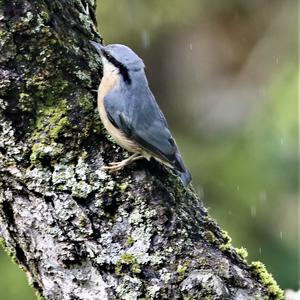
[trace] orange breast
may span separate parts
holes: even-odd
[[[110,73],[108,77],[104,72],[104,75],[98,89],[98,108],[101,120],[104,126],[116,142],[118,144],[125,149],[130,152],[136,153],[141,151],[140,147],[133,141],[129,140],[122,131],[121,131],[112,124],[108,118],[104,105],[104,98],[115,85],[118,81],[120,75],[115,73]]]

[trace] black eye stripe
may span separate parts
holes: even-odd
[[[127,84],[131,84],[131,78],[130,78],[128,70],[125,65],[120,62],[108,53],[107,51],[103,50],[102,51],[102,52],[105,58],[117,68],[119,69],[120,73],[122,76],[124,80]]]

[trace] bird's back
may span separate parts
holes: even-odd
[[[166,120],[149,88],[147,80],[143,69],[138,71],[130,72],[131,83],[129,84],[122,82],[115,86],[107,96],[105,96],[104,103],[106,110],[115,124],[121,129],[128,138],[132,139],[145,150],[151,153],[153,157],[170,166],[180,173],[185,175],[185,181],[190,181],[190,174],[186,169],[180,156],[179,151],[170,131]]]

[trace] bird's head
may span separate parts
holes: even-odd
[[[107,72],[119,72],[123,76],[125,81],[130,81],[130,72],[138,71],[144,68],[144,64],[141,58],[132,50],[128,47],[124,45],[118,44],[112,44],[104,46],[91,40],[91,44],[95,47],[97,51],[101,56],[103,64],[104,69],[104,73]]]

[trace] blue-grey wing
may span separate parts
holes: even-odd
[[[172,137],[166,121],[147,84],[140,84],[137,86],[120,86],[112,90],[104,99],[104,105],[108,116],[111,122],[117,127],[124,132],[127,137],[133,140],[143,148],[162,160],[167,162],[178,170],[182,172],[185,170],[175,142]]]

